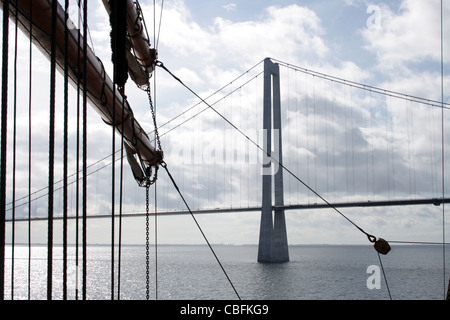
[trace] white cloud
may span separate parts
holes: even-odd
[[[436,137],[434,131],[419,122],[424,118],[416,112],[414,125],[421,127],[423,139],[414,141],[414,146],[408,144],[411,121],[407,122],[398,101],[385,101],[383,96],[373,99],[350,89],[334,85],[334,91],[315,95],[316,102],[324,104],[330,108],[330,98],[334,101],[334,115],[323,113],[317,109],[305,115],[304,109],[289,112],[292,118],[302,116],[298,126],[289,127],[286,139],[293,142],[300,134],[299,141],[305,144],[291,148],[285,145],[285,150],[308,150],[308,160],[304,154],[299,154],[295,159],[301,161],[300,176],[303,180],[317,172],[317,180],[312,186],[327,197],[335,192],[339,201],[368,199],[362,194],[366,191],[373,193],[373,199],[384,199],[394,192],[395,182],[398,194],[406,194],[409,188],[407,174],[415,174],[418,182],[417,192],[432,193],[427,188],[430,178],[424,170],[429,160],[429,142]],[[297,5],[267,7],[257,19],[234,21],[220,17],[213,18],[213,24],[202,28],[194,19],[184,2],[177,1],[175,6],[170,6],[165,17],[169,16],[163,26],[164,36],[161,40],[160,57],[167,67],[177,70],[188,68],[191,73],[185,80],[203,92],[212,92],[267,56],[357,82],[375,81],[372,71],[353,62],[340,59],[331,51],[322,19],[313,10]],[[409,25],[409,16],[416,16],[407,10],[416,10],[405,1],[400,15],[396,15],[389,7],[382,7],[382,30],[362,30],[368,50],[376,54],[378,64],[374,70],[394,70],[393,74],[402,77],[393,78],[385,77],[382,84],[392,90],[418,95],[427,90],[427,86],[433,86],[434,95],[438,88],[436,75],[431,72],[414,75],[408,67],[409,63],[439,58],[426,48],[414,48],[409,33],[401,43],[397,38],[403,37],[402,28]],[[201,172],[189,167],[180,171],[180,178],[187,180],[185,189],[191,201],[196,204],[207,198],[207,194],[198,189],[187,186],[193,176],[198,186],[204,186],[206,180],[214,176],[215,180],[209,188],[216,193],[218,203],[230,204],[235,194],[236,185],[232,173],[235,169],[224,168],[225,174],[202,167]],[[286,201],[322,202],[306,194],[304,187],[295,186],[285,193]],[[336,176],[326,175],[322,166],[328,157],[337,163]],[[196,126],[182,129],[184,139],[169,138],[171,143],[186,144]],[[319,219],[311,219],[314,226],[341,219],[332,212]],[[312,88],[315,82],[317,92],[321,90],[322,84],[319,80],[309,79],[310,102],[312,106]],[[214,113],[204,113],[199,121],[205,124],[215,123]],[[407,168],[414,151],[422,157],[423,162],[416,161],[416,167]],[[397,131],[391,132],[386,119],[387,111],[394,117],[392,124]],[[291,235],[293,241],[302,243],[308,236],[303,228],[299,239]],[[376,224],[382,220],[369,218],[367,224],[369,230]],[[364,160],[353,170],[351,166],[353,157]],[[304,108],[306,96],[299,94],[295,97]],[[368,120],[371,116],[375,117],[372,128],[360,119]],[[178,109],[187,108],[190,104],[177,101]],[[360,241],[357,229],[349,241]],[[346,191],[345,187],[354,177],[357,182]],[[202,136],[204,146],[208,145],[212,137]],[[331,152],[331,141],[335,144],[337,153],[333,156]],[[391,143],[395,138],[400,147],[393,149]],[[251,110],[259,105],[255,100],[248,106]],[[332,187],[333,182],[338,188],[327,193],[327,187]],[[379,211],[364,210],[368,216]],[[384,228],[380,226],[376,233],[383,233]],[[331,241],[338,241],[333,236],[327,235]],[[404,52],[398,52],[397,47],[401,45]],[[329,143],[328,147],[323,146],[324,139]],[[410,214],[410,220],[415,218],[415,212]],[[355,143],[355,149],[351,149],[350,143]],[[409,27],[421,28],[413,23]],[[309,130],[309,136],[305,137],[305,130]],[[364,153],[372,149],[373,155]],[[233,100],[227,100],[229,105],[233,105]],[[440,42],[429,40],[432,45]],[[293,160],[289,165],[298,166]],[[397,225],[404,225],[401,218]],[[391,177],[385,177],[387,172],[391,173]],[[360,216],[356,221],[364,221]],[[329,122],[332,115],[334,123]],[[318,241],[315,237],[311,242]]]
[[[441,50],[440,36],[441,32],[440,5],[439,1],[404,0],[401,5],[398,12],[394,12],[387,4],[380,5],[380,28],[366,28],[362,30],[363,37],[367,43],[366,49],[375,54],[378,59],[379,66],[382,70],[391,69],[398,69],[408,64],[422,62],[428,59],[435,61],[440,61],[441,57]],[[449,16],[450,12],[450,7],[447,2],[444,8],[444,17]],[[445,52],[450,51],[450,43],[445,40]],[[449,22],[444,19],[445,23],[444,30],[449,30]],[[450,59],[447,54],[446,61]]]
[[[267,57],[273,57],[293,63],[308,61],[320,62],[329,54],[329,50],[321,37],[324,33],[319,17],[312,11],[304,7],[293,5],[285,7],[268,7],[261,19],[250,21],[235,22],[219,17],[214,18],[214,24],[207,28],[203,28],[194,21],[183,1],[177,1],[165,8],[163,27],[163,35],[160,44],[160,58],[167,66],[180,64],[192,66],[198,73],[214,68],[215,76],[210,72],[204,82],[217,87],[232,78],[224,79],[223,73],[235,69],[241,72]],[[216,79],[220,77],[220,84]],[[239,73],[233,73],[234,77]]]
[[[235,58],[236,63],[239,59],[244,62],[257,61],[267,57],[272,57],[289,61],[298,61],[299,57],[316,57],[321,60],[329,51],[321,37],[324,32],[321,25],[320,20],[314,12],[306,8],[295,5],[291,5],[283,8],[269,7],[266,11],[266,15],[264,19],[260,21],[251,21],[236,23],[220,18],[215,18],[215,32],[218,38],[218,43],[217,52],[222,47],[228,55]]]
[[[159,51],[159,59],[189,86],[204,96],[224,85],[267,56],[354,81],[363,82],[373,80],[371,70],[351,61],[342,60],[332,51],[323,22],[326,17],[321,17],[311,9],[298,5],[265,8],[256,19],[234,21],[216,16],[209,26],[199,25],[185,1],[174,0],[165,5]],[[396,178],[405,172],[403,160],[408,159],[408,123],[401,122],[407,117],[395,104],[385,106],[395,116],[399,130],[394,137],[405,143],[397,150],[389,151],[387,129],[383,111],[375,100],[352,94],[352,89],[344,90],[334,83],[334,91],[320,90],[332,87],[309,77],[309,95],[314,85],[317,91],[316,102],[327,107],[305,115],[307,94],[290,92],[289,102],[302,104],[297,110],[289,110],[285,121],[292,120],[286,138],[291,142],[298,138],[302,145],[294,146],[285,145],[285,150],[296,150],[299,164],[292,162],[293,168],[300,167],[302,178],[318,169],[317,184],[327,197],[333,192],[325,193],[325,187],[331,187],[333,182],[337,183],[336,195],[345,197],[345,157],[364,156],[363,151],[373,144],[375,151],[375,163],[369,162],[379,172],[386,169],[386,156],[398,156]],[[436,38],[436,12],[416,1],[409,0],[403,2],[402,11],[395,13],[388,7],[382,6],[382,29],[362,31],[368,50],[377,55],[377,70],[394,70],[397,77],[383,79],[383,87],[416,95],[429,94],[434,97],[439,95],[438,79],[432,71],[416,73],[408,67],[412,62],[437,61],[439,57],[434,49],[440,43]],[[168,152],[167,162],[193,207],[213,203],[213,205],[232,204],[251,193],[253,203],[258,203],[260,182],[247,181],[239,186],[238,178],[248,176],[248,172],[229,166],[221,167],[181,166],[175,150],[173,159]],[[158,115],[159,125],[199,101],[165,73],[158,68]],[[225,243],[235,241],[253,243],[257,242],[258,214],[250,226],[240,229],[234,222],[235,216],[222,218],[203,216],[209,232],[223,235]],[[176,129],[175,133],[163,137],[163,148],[167,150],[190,143],[197,143],[193,128],[199,130],[201,123],[206,131],[220,122],[223,127],[214,127],[219,130],[227,129],[214,113],[206,111],[198,121]],[[323,224],[332,226],[334,220],[343,221],[340,216],[328,212],[317,219],[312,215],[307,229],[298,229],[290,234],[294,242],[339,241],[338,234],[323,240],[314,236]],[[110,152],[110,128],[103,123],[95,113],[91,111],[93,130],[89,140],[93,162]],[[225,101],[221,109],[240,120],[257,111],[261,104],[259,98],[246,95],[248,91],[243,90],[237,95]],[[104,62],[109,64],[109,21],[99,6],[98,21],[92,25],[91,32],[96,50]],[[92,177],[93,212],[108,211],[107,205],[110,200],[110,187],[106,175]],[[127,88],[127,93],[140,123],[149,131],[152,127],[145,94]],[[420,128],[421,139],[414,140],[415,151],[425,160],[416,166],[420,169],[428,164],[430,136],[429,128],[419,124],[422,114],[417,112],[414,124]],[[173,205],[179,199],[167,178],[161,175],[157,194],[166,194],[166,198],[158,202],[161,207]],[[287,180],[286,198],[293,202],[309,201],[304,188]],[[327,176],[320,166],[328,155],[331,162],[331,142],[336,143],[336,177]],[[130,192],[126,201],[131,210],[142,211],[144,198],[141,191],[129,188]],[[190,235],[179,231],[176,218],[170,220],[169,233],[162,235],[162,242],[174,242],[173,234],[185,241]],[[367,118],[373,114],[379,122],[372,128],[353,121]],[[345,138],[354,138],[359,150],[343,151]],[[360,184],[366,183],[366,174],[361,165],[354,173]],[[387,193],[387,182],[379,180],[372,188],[376,191]],[[293,79],[301,81],[305,76],[291,73],[289,78],[283,78],[284,84],[289,80],[293,91]],[[221,225],[215,221],[226,221],[234,235],[226,236]],[[201,136],[204,147],[216,143],[213,136]],[[419,45],[413,41],[415,32],[425,39]],[[241,107],[250,113],[239,113],[228,106]],[[378,225],[380,220],[367,218],[367,225]],[[256,82],[247,90],[254,92],[261,89]],[[143,7],[145,13],[154,12],[149,4]],[[207,198],[211,192],[218,197],[213,200]],[[309,157],[309,169],[305,163],[306,153]],[[334,104],[334,114],[331,114],[331,97]],[[354,194],[351,199],[360,199],[361,194]],[[434,18],[431,24],[419,22]],[[289,213],[289,219],[295,220],[295,213]],[[357,230],[354,234],[357,243],[360,235]],[[133,197],[142,197],[133,205]],[[425,175],[418,171],[417,180]],[[330,144],[326,147],[322,146],[324,140]],[[417,14],[417,10],[424,10],[423,15]],[[304,134],[308,124],[309,136]],[[93,154],[101,149],[101,156]],[[312,145],[315,138],[320,143]],[[46,128],[40,134],[48,134]],[[42,62],[43,70],[48,65]],[[202,240],[191,238],[193,242]]]

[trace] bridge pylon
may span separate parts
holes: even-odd
[[[258,254],[258,262],[265,263],[280,263],[289,261],[289,255],[285,217],[284,209],[283,176],[283,171],[279,164],[282,163],[282,142],[281,119],[280,78],[279,65],[266,58],[264,61],[264,86],[263,113],[264,147],[265,153],[263,157],[262,178],[262,206],[260,232]],[[275,207],[272,203],[272,180],[274,189],[274,197]]]

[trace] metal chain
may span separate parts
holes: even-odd
[[[158,164],[155,167],[155,172],[153,178],[150,178],[150,172],[147,172],[146,183],[145,185],[146,189],[146,299],[149,300],[149,190],[150,186],[156,182],[157,178],[158,168]],[[156,121],[156,113],[153,104],[151,96],[150,84],[148,83],[145,89],[147,93],[154,126],[155,137],[158,150],[162,151],[161,145],[160,138]],[[148,169],[150,170],[150,166]]]
[[[157,178],[158,168],[158,164],[155,167],[155,172],[153,178],[150,178],[151,172],[146,172],[147,177],[146,178],[145,189],[146,187],[146,299],[149,300],[149,190],[150,186],[156,182]],[[160,139],[156,122],[156,113],[153,104],[151,96],[150,84],[148,83],[145,89],[147,93],[154,126],[155,136],[158,150],[162,151]],[[149,166],[149,171],[151,170]]]
[[[149,186],[147,183],[146,188],[146,299],[149,300]]]
[[[162,150],[161,145],[158,129],[156,122],[156,113],[153,104],[151,96],[150,84],[149,86],[148,84],[145,90],[147,92],[149,103],[153,121],[155,134],[156,140],[156,142],[160,151]]]

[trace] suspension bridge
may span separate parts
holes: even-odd
[[[148,246],[148,217],[152,214],[163,220],[164,216],[210,214],[261,212],[259,234],[253,234],[259,248],[257,260],[261,262],[289,262],[289,226],[286,215],[304,210],[330,209],[375,245],[381,236],[348,216],[343,209],[406,206],[414,208],[439,207],[439,214],[447,201],[444,186],[446,150],[442,130],[450,122],[447,103],[367,85],[311,70],[272,58],[266,58],[208,96],[200,97],[189,85],[189,79],[180,79],[153,54],[151,64],[144,69],[144,79],[149,79],[154,67],[163,70],[183,89],[193,94],[194,103],[174,109],[153,105],[150,83],[139,82],[139,72],[134,71],[133,76],[141,95],[138,100],[126,99],[126,89],[133,83],[120,82],[120,70],[114,69],[112,80],[87,44],[88,28],[69,28],[67,10],[55,1],[38,1],[51,13],[44,29],[29,1],[2,1],[3,11],[2,156],[2,299],[5,287],[5,262],[14,260],[14,243],[33,245],[32,237],[38,232],[48,245],[48,298],[51,298],[54,232],[65,247],[69,244],[79,247],[83,262],[81,269],[85,272],[88,221],[102,218],[111,220],[112,271],[115,267],[114,247],[120,244],[122,218],[146,217]],[[19,39],[29,39],[28,56],[18,55]],[[48,66],[39,69],[33,62],[40,55],[49,57]],[[47,232],[41,233],[33,226],[40,222],[47,222]],[[12,260],[5,259],[5,243],[12,245]],[[63,230],[55,230],[54,221],[63,221]],[[134,63],[142,61],[136,48]],[[8,276],[15,278],[13,266]],[[44,74],[49,83],[40,80]],[[90,78],[95,73],[99,80]]]

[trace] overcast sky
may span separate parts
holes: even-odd
[[[153,1],[141,0],[151,41],[155,46],[153,17],[156,12],[159,59],[188,86],[204,98],[227,84],[224,89],[207,101],[213,103],[225,95],[231,95],[214,106],[257,141],[261,141],[262,111],[262,59],[269,57],[294,65],[348,80],[437,101],[441,101],[441,48],[440,1],[411,0],[375,2],[353,0],[331,1],[203,1],[165,0],[160,31],[159,26],[160,6],[153,10]],[[441,110],[414,102],[360,90],[322,79],[282,66],[283,147],[286,167],[331,202],[441,197]],[[190,108],[195,107],[160,129],[168,167],[193,209],[258,206],[261,196],[259,158],[251,164],[255,150],[214,112],[207,110],[186,123],[181,123],[206,107],[163,70],[156,69],[156,102],[158,123],[162,125]],[[369,233],[391,240],[426,241],[442,241],[442,207],[420,206],[365,209],[341,209],[343,213]],[[334,210],[286,211],[289,244],[318,243],[367,243],[366,237]],[[89,170],[101,169],[89,177],[89,212],[95,214],[111,212],[111,130],[93,110],[89,112],[89,163],[96,163]],[[33,57],[33,100],[36,106],[33,110],[33,190],[44,188],[47,180],[47,84],[41,78],[48,79],[48,61],[35,50]],[[211,243],[244,244],[258,242],[260,213],[256,212],[197,215],[200,225]],[[27,194],[28,142],[28,40],[20,35],[18,48],[27,53],[20,56],[21,87],[24,93],[20,98],[23,117],[19,121],[19,153],[18,198]],[[190,215],[163,217],[158,218],[158,238],[160,243],[205,243]],[[100,0],[91,0],[89,14],[90,42],[111,76],[108,18]],[[127,81],[127,95],[137,119],[147,131],[153,130],[146,93]],[[145,190],[137,187],[125,162],[124,212],[143,212],[145,208]],[[290,175],[285,174],[285,203],[290,204],[321,203]],[[161,171],[157,187],[159,209],[184,209],[167,176]],[[89,220],[89,242],[107,244],[110,240],[110,219]],[[129,243],[143,243],[145,235],[143,218],[126,218],[124,222],[124,240]],[[236,150],[245,152],[245,162],[235,164],[211,152],[230,142],[236,143]],[[450,43],[444,40],[444,89],[449,87]],[[33,202],[32,211],[35,216],[46,216],[46,196]],[[35,241],[40,241],[39,230],[45,230],[45,223],[36,223],[33,234]],[[17,238],[26,239],[26,224],[19,224]],[[73,126],[70,130],[72,151],[77,131]],[[70,210],[74,210],[74,187],[70,191]],[[445,2],[443,18],[450,16],[450,6]],[[26,206],[20,206],[17,215],[27,216]],[[57,194],[56,210],[61,210],[61,193]],[[73,153],[70,158],[72,173],[75,167]],[[449,21],[444,21],[444,32],[450,29]],[[444,102],[449,103],[449,95],[445,92]],[[151,208],[155,205],[152,187]],[[72,17],[78,11],[72,6]],[[446,131],[446,146],[450,137]],[[71,120],[76,116],[72,108]],[[445,113],[444,123],[450,119]]]

